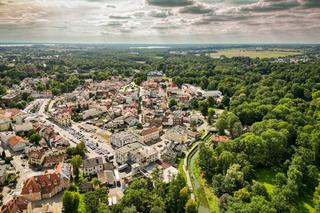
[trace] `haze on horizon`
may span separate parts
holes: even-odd
[[[226,43],[320,43],[320,0],[0,0],[0,42],[73,42],[92,43],[96,42],[119,43]]]

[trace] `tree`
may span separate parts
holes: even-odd
[[[94,177],[91,181],[92,184],[96,187],[98,187],[100,183],[100,180],[96,177]]]
[[[175,99],[170,99],[169,102],[169,107],[170,109],[174,107],[175,105],[176,107],[178,103],[177,102]]]
[[[98,209],[98,213],[111,213],[111,212],[108,206],[106,206],[108,205],[102,202],[99,202]]]
[[[221,135],[225,134],[225,130],[228,128],[228,124],[226,118],[227,117],[223,114],[221,114],[218,119],[216,123],[216,127]]]
[[[180,191],[179,203],[177,204],[181,207],[185,207],[185,206],[188,201],[190,197],[190,194],[189,189],[186,185],[185,187],[183,187]]]
[[[185,213],[196,213],[198,212],[198,208],[197,204],[194,200],[190,198],[187,202],[185,206]]]
[[[208,111],[208,123],[211,125],[213,121],[213,118],[215,114],[215,110],[213,108],[209,108]]]
[[[108,189],[105,187],[101,187],[103,188],[99,188],[94,191],[85,193],[85,204],[86,212],[93,213],[98,213],[101,206],[98,204],[102,203],[107,204],[108,200],[107,202]]]
[[[40,139],[41,141],[41,137],[38,133],[34,133],[29,137],[29,141],[34,144],[37,145],[39,145]]]
[[[2,159],[4,160],[6,157],[5,151],[3,149],[2,154]]]
[[[197,110],[199,107],[199,102],[197,98],[192,98],[191,101],[191,109]]]
[[[137,213],[137,210],[135,206],[130,206],[132,207],[125,207],[122,212],[123,213]]]
[[[199,104],[199,109],[201,113],[203,116],[207,116],[208,114],[208,105],[207,101],[203,100],[205,101],[200,101]]]
[[[210,95],[207,99],[208,105],[210,107],[214,107],[216,103],[215,102],[214,98],[211,96]]]
[[[78,192],[74,192],[68,191],[66,190],[63,195],[62,201],[63,203],[64,212],[69,213],[76,213],[78,212],[78,208],[80,200],[80,197]]]
[[[74,156],[71,160],[71,163],[73,167],[73,172],[77,180],[79,177],[79,169],[82,164],[83,161],[81,156],[79,155]]]

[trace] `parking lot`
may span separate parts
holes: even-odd
[[[112,155],[114,155],[114,151],[111,146],[112,145],[107,144],[92,132],[88,132],[82,129],[75,125],[74,125],[71,127],[65,128],[65,129],[68,133],[72,135],[80,141],[84,141],[85,142],[87,147],[93,152],[100,156],[104,156],[106,157]]]

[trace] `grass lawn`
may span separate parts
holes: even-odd
[[[275,187],[275,184],[274,179],[277,172],[275,169],[269,168],[271,169],[264,169],[258,170],[256,173],[256,177],[257,175],[256,181],[262,184],[266,187],[268,193],[271,194],[272,194]]]
[[[220,50],[215,53],[211,53],[211,57],[216,58],[218,58],[223,55],[229,58],[243,56],[243,57],[258,58],[256,57],[263,58],[274,58],[283,57],[300,54],[301,53],[293,50],[278,49],[270,50],[265,50],[245,49],[226,49],[224,50]]]
[[[257,177],[255,181],[256,181],[262,184],[266,187],[267,191],[270,195],[272,194],[274,189],[275,189],[275,181],[274,183],[275,175],[276,175],[278,171],[275,169],[270,168],[266,169],[262,169],[257,171],[256,174]],[[310,197],[302,198],[301,200],[297,205],[299,212],[304,213],[314,212],[314,205],[312,200],[312,196],[308,196]]]
[[[211,213],[219,212],[218,203],[218,199],[215,195],[213,190],[212,187],[207,184],[206,180],[202,177],[199,169],[197,165],[197,163],[195,163],[192,169],[199,183],[200,187],[199,192],[198,190],[197,196],[200,202],[209,207]],[[199,154],[195,158],[195,162],[197,162]]]
[[[178,168],[178,172],[183,175],[184,179],[187,180],[186,174],[185,173],[183,169],[184,163],[184,158],[178,158],[177,160]]]
[[[79,205],[78,210],[79,213],[86,213],[85,206],[85,201],[84,203],[85,195],[84,194],[80,194],[80,201]]]

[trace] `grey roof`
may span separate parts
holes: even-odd
[[[2,177],[4,174],[6,170],[6,165],[0,165],[0,176]]]
[[[94,167],[99,165],[103,165],[104,162],[102,157],[94,157],[96,158],[92,158],[84,160],[83,165],[84,168],[89,168]]]

